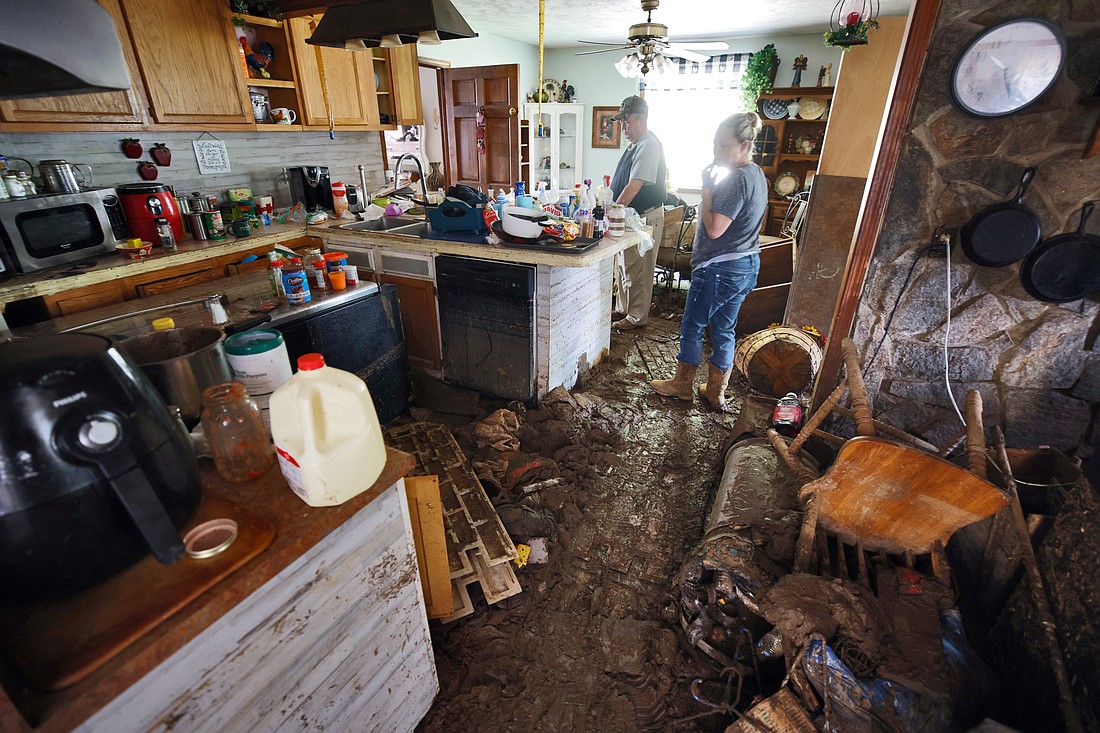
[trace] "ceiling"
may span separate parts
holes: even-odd
[[[765,0],[752,3],[736,3],[729,0],[661,0],[660,5],[652,14],[653,21],[668,25],[671,40],[724,39],[747,36],[819,33],[826,31],[836,0]],[[638,0],[546,0],[545,37],[546,48],[578,46],[578,39],[625,43],[628,26],[647,20]],[[531,0],[451,0],[468,24],[479,34],[491,34],[534,45],[538,45],[538,3]],[[907,15],[911,0],[881,0],[881,16]],[[860,0],[848,0],[847,4],[861,5]]]

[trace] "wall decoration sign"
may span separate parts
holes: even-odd
[[[224,142],[204,132],[201,137],[192,142],[200,174],[205,175],[227,173],[231,172],[230,160]]]
[[[1049,21],[1039,18],[1018,18],[999,23],[978,34],[964,49],[956,61],[949,78],[949,89],[953,102],[963,111],[973,116],[989,118],[1010,115],[1033,103],[1053,86],[1065,64],[1066,44],[1062,32]]]
[[[619,148],[621,143],[621,127],[615,120],[611,119],[620,109],[616,106],[594,106],[592,122],[592,148]]]

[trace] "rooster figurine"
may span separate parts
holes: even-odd
[[[270,74],[266,69],[273,59],[274,55],[274,49],[272,45],[266,41],[259,44],[255,50],[252,49],[245,38],[241,37],[239,41],[244,52],[246,61],[254,78],[258,76],[267,79],[271,78]]]

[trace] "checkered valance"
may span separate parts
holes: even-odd
[[[653,74],[647,80],[646,88],[654,90],[707,89],[715,90],[739,88],[741,78],[752,53],[736,53],[716,55],[704,62],[695,62],[682,59],[672,58],[673,66],[670,72],[663,74]]]

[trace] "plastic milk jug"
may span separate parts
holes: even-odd
[[[270,400],[271,430],[281,470],[288,484],[303,501],[314,507],[338,505],[370,488],[381,474],[386,462],[386,451],[376,410],[366,384],[354,374],[325,365],[322,354],[303,354],[298,360],[298,372],[272,394]]]

